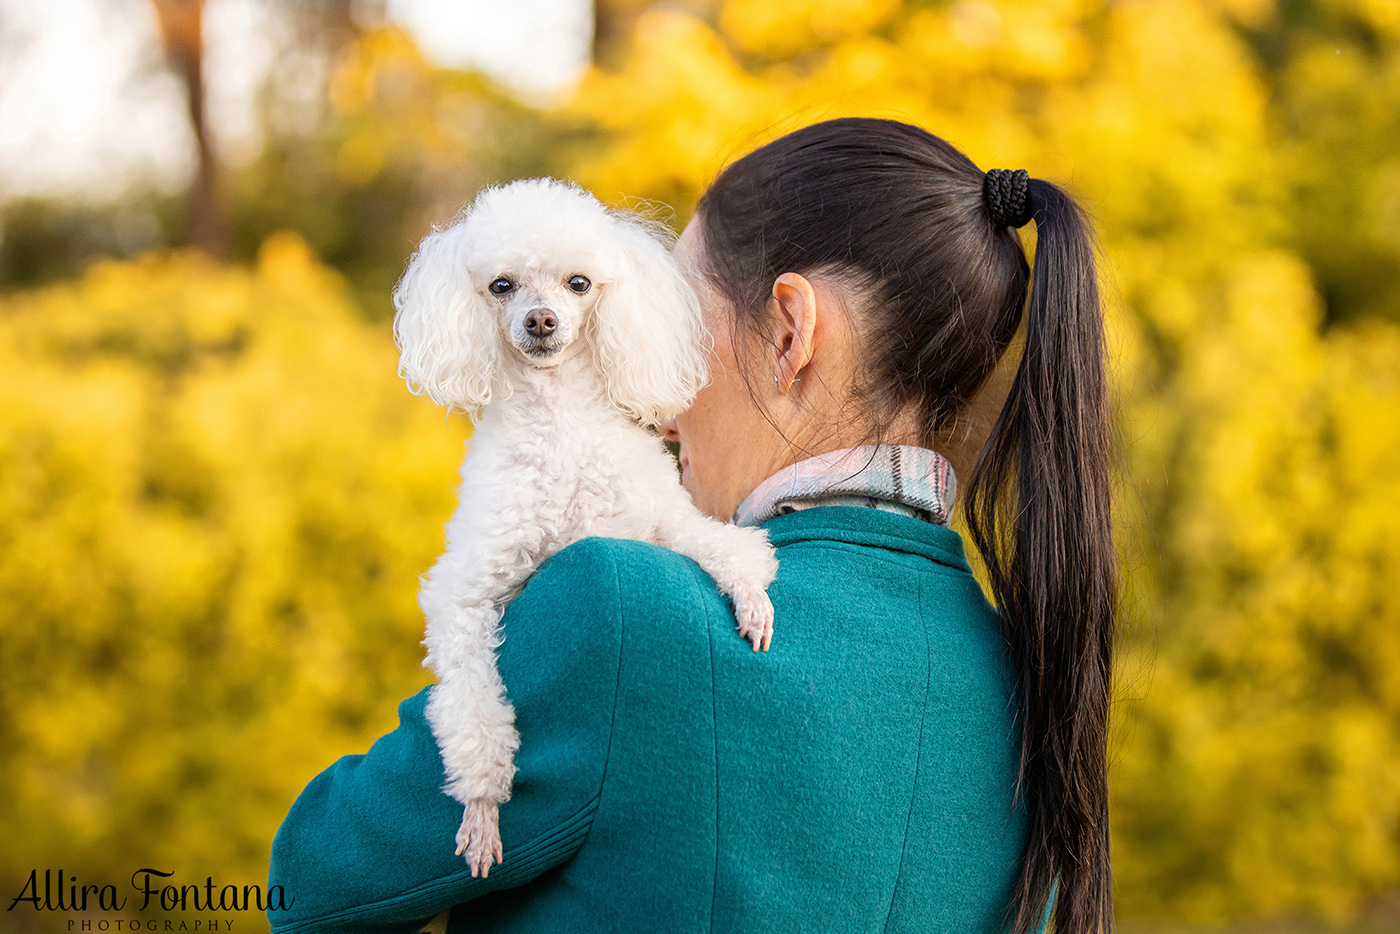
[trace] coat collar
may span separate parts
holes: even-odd
[[[805,542],[836,542],[878,548],[921,556],[948,567],[970,573],[962,539],[958,533],[944,526],[877,509],[832,506],[799,510],[774,517],[763,525],[773,545],[779,547]]]

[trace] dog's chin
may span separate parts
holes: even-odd
[[[538,368],[550,368],[561,362],[564,356],[564,352],[572,342],[566,341],[556,341],[547,339],[538,341],[529,341],[521,343],[513,343],[513,345],[527,363]]]

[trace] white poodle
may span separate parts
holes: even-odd
[[[466,806],[456,841],[475,877],[503,858],[497,823],[498,805],[509,798],[519,738],[495,661],[502,612],[544,558],[587,536],[639,539],[671,548],[697,561],[733,601],[740,634],[765,651],[771,641],[773,610],[765,591],[778,566],[764,532],[715,522],[699,512],[678,482],[676,469],[661,440],[645,427],[685,409],[706,379],[703,327],[696,298],[669,253],[664,228],[604,206],[582,189],[550,179],[534,179],[485,190],[452,225],[425,238],[396,290],[394,331],[401,353],[400,373],[414,390],[470,415],[476,426],[461,472],[458,509],[446,528],[447,549],[422,582],[419,601],[426,617],[426,662],[439,676],[426,711],[445,763],[447,793]]]

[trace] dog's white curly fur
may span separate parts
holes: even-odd
[[[773,609],[765,592],[778,567],[764,531],[722,524],[702,515],[679,484],[673,461],[659,438],[643,427],[683,411],[706,380],[706,337],[696,297],[668,252],[669,230],[626,212],[610,210],[578,187],[550,179],[532,179],[486,190],[448,227],[425,238],[396,289],[394,333],[401,352],[400,373],[415,391],[472,416],[476,426],[461,471],[458,508],[447,527],[447,549],[422,582],[419,601],[426,618],[426,661],[439,677],[426,711],[445,764],[446,792],[466,807],[456,841],[474,876],[504,858],[497,825],[498,807],[510,794],[519,739],[495,660],[502,611],[545,557],[587,536],[639,539],[671,548],[697,561],[733,601],[740,634],[765,651],[772,638]],[[552,333],[538,325],[541,313],[553,318]]]

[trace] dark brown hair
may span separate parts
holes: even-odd
[[[1015,680],[1020,747],[1016,800],[1026,808],[1028,840],[1007,920],[1017,933],[1038,928],[1053,897],[1055,928],[1061,934],[1112,931],[1106,750],[1116,596],[1115,559],[1110,518],[1110,427],[1102,317],[1089,227],[1077,205],[1060,187],[1031,178],[1028,203],[1038,234],[1033,277],[1016,230],[993,223],[983,194],[984,172],[950,144],[919,128],[886,119],[840,119],[812,125],[767,144],[724,169],[696,208],[707,278],[732,303],[738,322],[757,335],[766,331],[765,310],[775,277],[785,272],[830,274],[855,286],[867,364],[860,404],[876,426],[912,413],[923,443],[930,446],[963,415],[1025,320],[1025,346],[1009,395],[967,481],[965,510],[971,535],[986,564]]]

